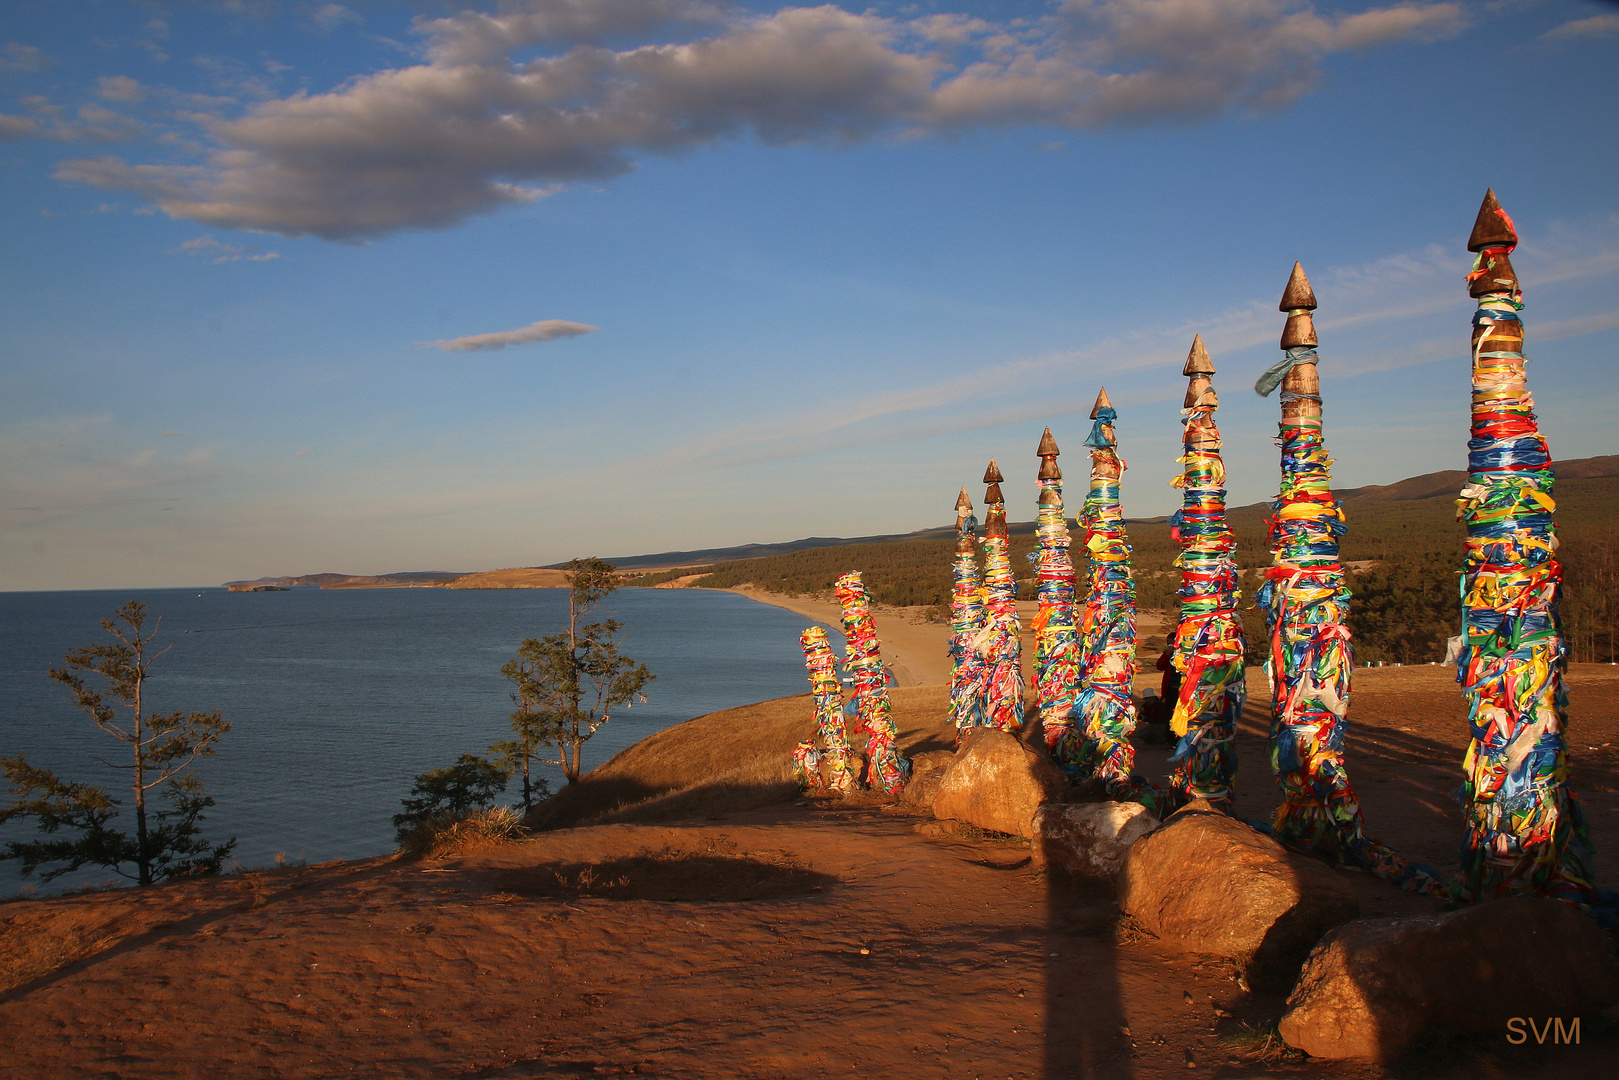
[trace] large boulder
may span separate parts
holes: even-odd
[[[1033,817],[1033,862],[1037,865],[1058,865],[1079,876],[1108,881],[1116,879],[1131,846],[1144,835],[1159,826],[1159,820],[1140,803],[1110,802],[1074,804],[1050,803],[1039,806]]]
[[[941,750],[921,753],[911,757],[912,769],[911,776],[901,795],[902,802],[925,809],[930,808],[936,796],[945,774],[955,762],[955,755],[953,751]]]
[[[1171,816],[1166,824],[1136,842],[1129,850],[1118,883],[1120,908],[1158,937],[1189,952],[1228,957],[1238,962],[1252,988],[1282,994],[1291,986],[1309,952],[1328,930],[1359,916],[1358,900],[1334,871],[1310,859],[1293,855],[1271,838],[1205,803],[1195,802]]]
[[[1488,1032],[1495,1038],[1511,1038],[1510,1020],[1520,1018],[1518,1032],[1532,1038],[1528,1022],[1541,1030],[1555,1018],[1568,1026],[1574,1017],[1590,1017],[1619,1000],[1619,971],[1611,941],[1591,919],[1565,902],[1528,896],[1499,900],[1463,910],[1428,916],[1353,921],[1330,932],[1313,950],[1290,997],[1279,1031],[1286,1042],[1314,1057],[1392,1060],[1425,1031]]]
[[[1024,745],[1015,735],[994,729],[980,728],[972,734],[942,779],[932,805],[935,818],[959,820],[985,830],[1031,837],[1033,815],[1041,803],[1058,800],[1067,787],[1066,778],[1046,756]]]

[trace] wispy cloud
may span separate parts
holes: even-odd
[[[0,72],[15,73],[28,73],[41,70],[55,61],[35,46],[18,43],[9,43],[0,47]]]
[[[417,348],[431,347],[450,352],[499,350],[511,345],[550,341],[583,335],[597,331],[598,327],[587,324],[557,319],[538,321],[527,326],[511,330],[458,337],[453,339],[419,342]]]
[[[126,76],[105,76],[98,79],[97,92],[98,96],[111,100],[130,103],[142,102],[146,96],[146,91],[136,79]]]
[[[31,136],[37,133],[39,129],[37,122],[29,118],[6,114],[0,114],[0,140],[23,138]]]
[[[171,253],[188,255],[205,259],[208,263],[217,264],[239,261],[265,262],[279,259],[282,255],[274,251],[262,251],[258,248],[226,244],[211,236],[204,235],[182,243],[178,248],[171,249]]]
[[[1605,14],[1567,22],[1541,35],[1541,40],[1561,41],[1587,37],[1595,37],[1619,34],[1619,15]]]
[[[1323,59],[1334,53],[1454,34],[1469,18],[1461,3],[1405,2],[1344,14],[1321,11],[1307,0],[1061,0],[1046,17],[995,22],[960,14],[885,16],[827,5],[753,14],[707,0],[531,0],[502,4],[495,15],[471,12],[417,22],[427,62],[353,78],[332,92],[271,98],[264,80],[236,75],[230,92],[266,98],[240,116],[206,115],[197,121],[213,146],[190,164],[132,164],[115,157],[63,163],[59,179],[140,194],[174,216],[213,226],[353,240],[409,229],[442,227],[541,195],[552,185],[622,176],[642,154],[677,154],[749,134],[770,145],[952,134],[977,128],[1036,125],[1088,129],[1206,121],[1231,113],[1274,109],[1295,101],[1315,86]],[[640,38],[635,47],[606,48],[602,41]]]
[[[816,455],[833,446],[848,448],[931,438],[943,430],[958,432],[988,429],[1088,409],[1096,383],[1158,369],[1178,371],[1194,332],[1202,332],[1220,366],[1224,357],[1275,344],[1280,329],[1273,297],[1224,310],[1195,312],[1184,320],[1095,340],[1083,347],[994,362],[935,381],[838,402],[804,401],[787,410],[708,432],[672,449],[663,462],[711,468]],[[1416,366],[1465,354],[1465,335],[1432,333],[1423,320],[1464,307],[1461,285],[1470,258],[1431,246],[1354,265],[1321,268],[1311,274],[1318,294],[1332,299],[1315,324],[1334,341],[1328,361],[1336,377],[1349,378]],[[1521,275],[1541,295],[1565,282],[1592,282],[1619,272],[1619,218],[1558,229],[1546,242],[1523,245],[1513,257]],[[1604,311],[1532,323],[1534,341],[1552,341],[1619,328],[1619,313]],[[1247,379],[1221,380],[1223,393],[1249,393]],[[1177,382],[1171,377],[1154,401],[1180,395]],[[1385,347],[1377,340],[1392,331],[1399,337],[1397,347]]]
[[[309,14],[310,21],[323,33],[331,33],[346,23],[362,23],[363,19],[358,13],[344,4],[336,3],[323,3]]]

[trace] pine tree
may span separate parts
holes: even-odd
[[[183,773],[196,759],[213,754],[215,741],[231,729],[218,712],[145,713],[145,687],[151,663],[168,650],[150,651],[158,626],[145,633],[146,604],[131,600],[100,624],[115,640],[68,651],[65,668],[50,670],[49,677],[68,686],[76,703],[100,729],[127,745],[129,763],[113,766],[130,771],[135,814],[135,836],[113,829],[109,823],[120,814],[120,803],[95,786],[62,780],[50,771],[30,765],[21,755],[0,760],[16,801],[0,811],[0,823],[32,817],[41,833],[71,832],[75,837],[7,843],[0,859],[19,859],[26,876],[45,864],[60,863],[40,875],[47,881],[85,866],[103,866],[144,886],[169,878],[217,872],[237,841],[212,846],[202,838],[198,822],[214,802],[197,778]],[[149,813],[148,791],[163,784],[167,807]],[[78,671],[104,679],[105,689],[94,689]]]

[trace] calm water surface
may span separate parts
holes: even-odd
[[[392,817],[416,775],[509,736],[510,684],[498,671],[522,640],[564,629],[567,595],[564,590],[300,589],[275,593],[229,593],[222,589],[0,593],[0,755],[20,754],[68,779],[97,783],[126,804],[119,824],[134,828],[126,775],[92,759],[125,760],[124,748],[73,706],[68,690],[45,676],[69,648],[110,640],[97,624],[131,598],[147,602],[149,617],[163,616],[156,646],[171,649],[153,664],[147,688],[149,710],[221,711],[232,726],[215,755],[196,768],[218,803],[204,823],[207,838],[239,838],[234,858],[249,866],[268,864],[279,851],[311,862],[382,854],[392,849]],[[715,710],[808,691],[797,634],[809,623],[803,617],[726,592],[628,589],[612,595],[592,617],[624,622],[622,650],[654,671],[648,702],[618,713],[584,748],[586,769],[657,730]],[[15,862],[0,862],[0,895],[13,895],[22,882]],[[0,841],[33,836],[32,831],[5,827]],[[74,881],[107,879],[109,871],[86,872]]]

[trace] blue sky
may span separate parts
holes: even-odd
[[[1464,465],[1467,395],[1466,237],[1486,185],[1518,222],[1533,388],[1555,456],[1616,453],[1614,357],[1619,350],[1619,6],[1584,2],[1334,3],[1293,0],[1090,0],[801,7],[685,0],[530,0],[472,10],[433,4],[8,2],[0,46],[0,589],[194,586],[264,574],[496,568],[602,555],[916,529],[949,521],[956,490],[998,457],[1015,519],[1033,518],[1037,440],[1048,423],[1062,445],[1074,503],[1083,487],[1085,417],[1102,383],[1118,407],[1127,514],[1144,517],[1173,507],[1182,365],[1194,331],[1213,353],[1234,505],[1275,493],[1274,403],[1248,389],[1278,354],[1278,297],[1296,258],[1317,291],[1329,443],[1343,487]]]

